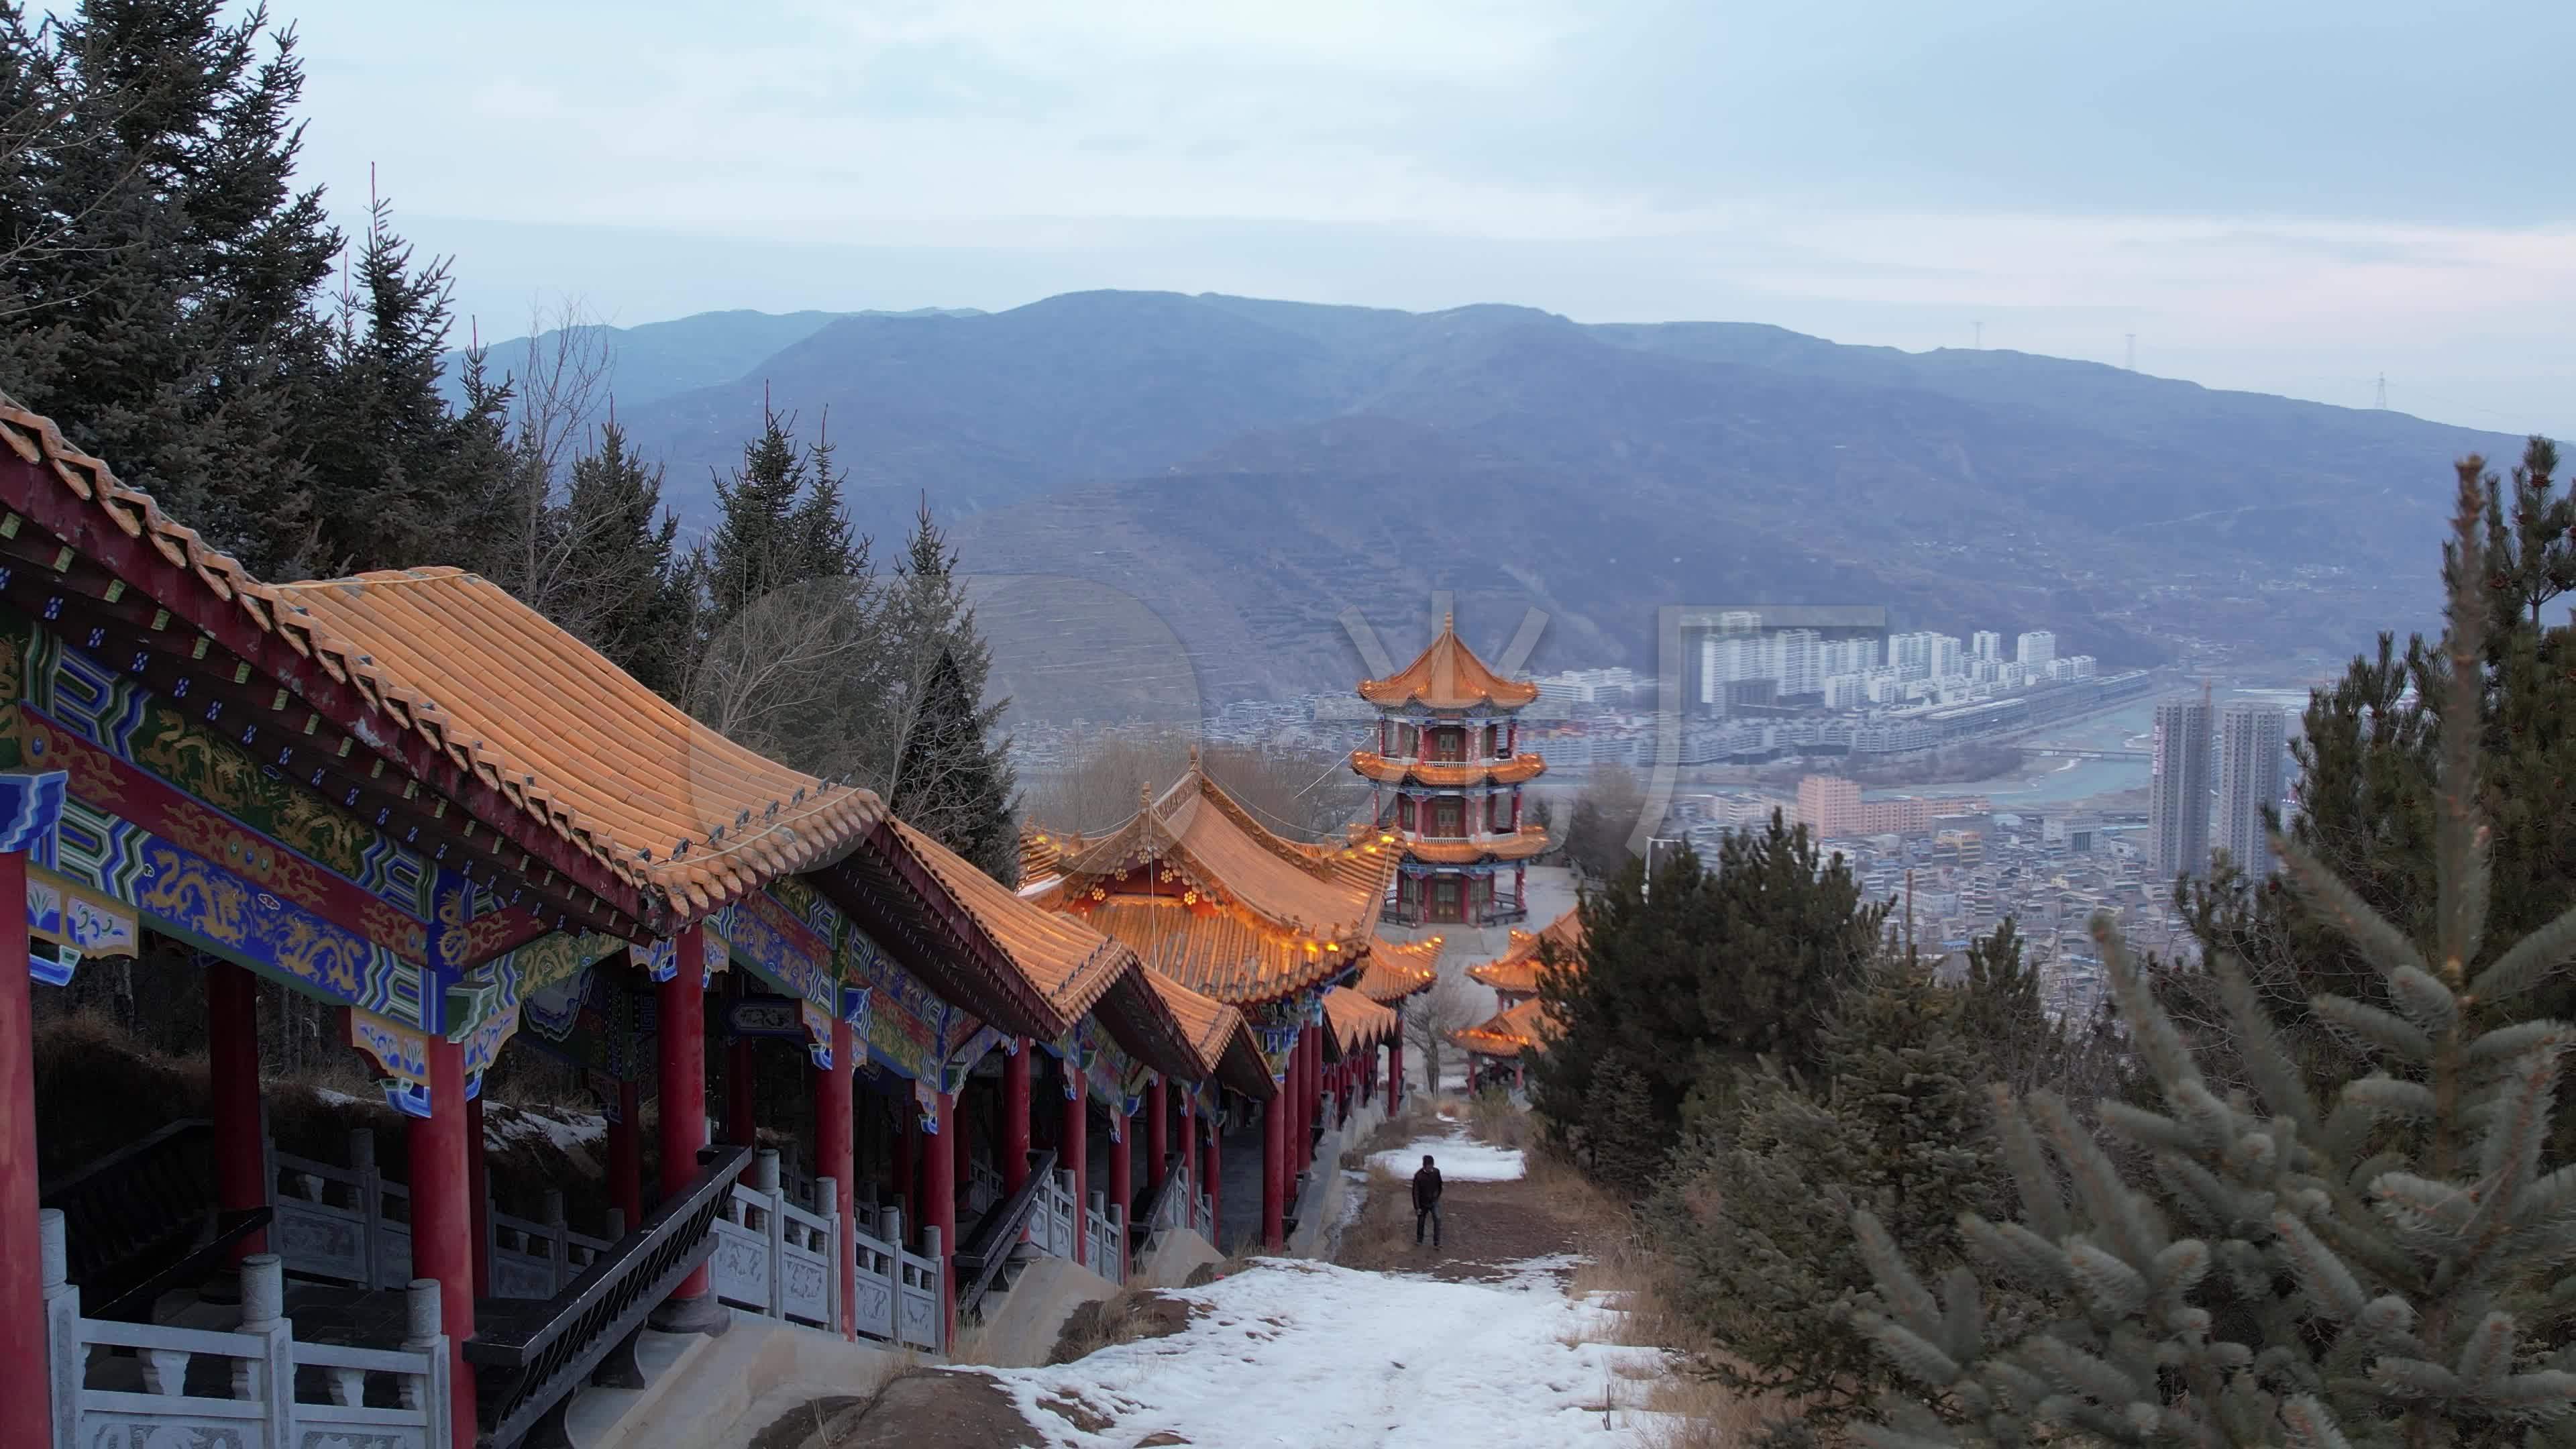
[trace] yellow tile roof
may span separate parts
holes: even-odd
[[[635,893],[619,906],[668,929],[782,876],[844,853],[884,816],[871,792],[827,783],[768,760],[699,724],[491,582],[451,569],[418,569],[286,585],[265,583],[67,442],[51,422],[0,399],[0,444],[61,490],[41,507],[71,506],[97,518],[94,552],[137,543],[170,572],[144,584],[155,601],[200,629],[227,631],[254,652],[271,641],[349,700],[328,721],[413,777],[462,802],[486,825],[560,850],[558,869],[588,861]],[[421,758],[441,760],[459,774],[442,782],[417,773]]]
[[[1468,977],[1500,991],[1529,996],[1538,990],[1537,975],[1543,950],[1552,947],[1566,965],[1580,967],[1583,939],[1579,911],[1569,910],[1536,932],[1512,930],[1506,952],[1493,960],[1466,968]]]
[[[1488,667],[1455,635],[1454,616],[1445,619],[1440,633],[1413,662],[1384,680],[1363,680],[1357,690],[1364,700],[1384,708],[1415,704],[1435,709],[1463,709],[1485,704],[1515,709],[1537,700],[1539,690],[1533,682],[1506,680]]]

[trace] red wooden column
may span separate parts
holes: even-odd
[[[1147,1171],[1147,1192],[1159,1192],[1167,1176],[1167,1090],[1163,1076],[1158,1072],[1150,1076],[1145,1095]]]
[[[855,1167],[854,1154],[852,1032],[846,1020],[835,1020],[832,1039],[832,1066],[814,1074],[814,1114],[816,1125],[816,1171],[818,1184],[829,1183],[836,1197],[840,1218],[837,1236],[840,1280],[841,1328],[845,1339],[855,1339]]]
[[[1389,1053],[1389,1081],[1387,1097],[1387,1109],[1391,1116],[1401,1108],[1405,1087],[1403,1056],[1404,1041],[1402,1032],[1403,1022],[1399,1013],[1397,1032],[1390,1042]]]
[[[1065,1077],[1066,1092],[1064,1100],[1059,1165],[1071,1171],[1075,1221],[1073,1261],[1080,1266],[1088,1263],[1088,1213],[1087,1080],[1075,1057],[1067,1056],[1059,1063]]]
[[[9,1366],[5,1389],[0,1389],[0,1443],[40,1446],[55,1442],[45,1367],[49,1354],[39,1213],[32,1027],[32,981],[25,910],[0,910],[0,1363]],[[0,901],[22,903],[26,895],[26,857],[23,850],[0,851]]]
[[[464,1106],[468,1197],[470,1221],[473,1280],[478,1296],[491,1293],[491,1236],[489,1186],[483,1101],[478,1091]]]
[[[1288,1119],[1292,1115],[1290,1093],[1284,1083],[1264,1105],[1262,1199],[1259,1232],[1263,1248],[1275,1251],[1284,1245],[1282,1226],[1287,1152]],[[1291,1049],[1289,1072],[1293,1080],[1295,1053]]]
[[[411,1219],[412,1276],[440,1282],[442,1325],[450,1345],[451,1420],[455,1449],[471,1449],[477,1439],[474,1374],[463,1357],[464,1343],[474,1335],[476,1298],[468,1118],[461,1046],[433,1033],[425,1039],[425,1058],[429,1080],[430,1116],[406,1119]]]
[[[244,966],[205,956],[205,987],[207,996],[209,1076],[218,1208],[225,1211],[254,1210],[269,1205],[269,1185],[266,1178],[255,977]],[[233,1260],[267,1251],[265,1231],[252,1234],[232,1248]]]
[[[1005,1194],[1016,1194],[1028,1181],[1030,1143],[1032,1042],[1022,1037],[1006,1055],[1003,1066],[1003,1099],[1000,1155],[1002,1159],[999,1165]]]
[[[640,1084],[623,1080],[617,1084],[617,1115],[608,1128],[609,1186],[612,1203],[622,1214],[624,1230],[631,1232],[640,1227],[643,1218],[640,1158]]]
[[[658,1135],[660,1185],[666,1201],[678,1196],[694,1178],[707,1134],[702,927],[690,926],[676,940],[678,963],[672,978],[656,985],[659,1108]],[[730,1320],[711,1294],[708,1270],[702,1265],[691,1273],[655,1313],[654,1326],[664,1331],[719,1333]]]
[[[959,1155],[933,1135],[925,1152],[922,1188],[925,1205],[923,1223],[939,1230],[939,1266],[942,1294],[942,1330],[939,1346],[945,1352],[954,1342],[956,1306],[954,1271],[958,1221],[956,1164]],[[960,1133],[955,1093],[940,1093],[936,1100],[935,1132]]]
[[[1306,1097],[1304,1129],[1298,1138],[1301,1170],[1313,1164],[1316,1140],[1312,1128],[1321,1118],[1324,1089],[1323,1039],[1321,1027],[1311,1027],[1302,1035],[1307,1052],[1304,1082]]]

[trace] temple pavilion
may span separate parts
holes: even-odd
[[[1203,789],[1068,865],[1081,912],[1024,899],[895,817],[874,794],[796,772],[701,725],[488,581],[447,568],[278,585],[258,580],[37,418],[0,399],[0,898],[26,901],[0,917],[0,1445],[183,1443],[441,1449],[557,1441],[576,1398],[642,1383],[641,1339],[740,1328],[939,1351],[1035,1257],[1054,1256],[1116,1283],[1191,1242],[1213,1256],[1217,1179],[1195,1180],[1222,1123],[1272,1116],[1286,1059],[1307,1093],[1386,1020],[1322,1004],[1345,981],[1398,1000],[1417,966],[1362,971],[1388,856],[1375,847],[1309,851],[1253,834]],[[208,1089],[202,1117],[180,1102],[104,1159],[67,1161],[52,1130],[84,1104],[37,1097],[32,1043],[39,996],[153,938],[203,982]],[[589,1221],[512,1219],[488,1186],[481,1084],[504,1053],[536,1052],[578,1071],[605,1117],[606,1206]],[[337,1160],[291,1157],[266,1135],[258,1016],[291,995],[318,1001],[379,1084],[390,1132],[354,1131]],[[1131,894],[1193,889],[1227,902],[1222,951],[1126,906]]]
[[[1547,965],[1579,970],[1582,962],[1583,932],[1578,910],[1569,910],[1537,932],[1511,930],[1506,951],[1494,960],[1467,967],[1466,976],[1495,990],[1500,1008],[1489,1020],[1454,1033],[1452,1039],[1469,1055],[1469,1090],[1506,1078],[1514,1088],[1525,1083],[1527,1057],[1543,1050],[1553,1020],[1539,994],[1539,972]]]
[[[1548,846],[1545,829],[1522,822],[1522,789],[1545,770],[1542,758],[1519,751],[1517,713],[1539,697],[1536,684],[1501,678],[1456,635],[1452,615],[1429,645],[1412,663],[1386,679],[1363,680],[1357,691],[1378,712],[1376,749],[1354,751],[1350,766],[1372,784],[1376,823],[1399,856],[1382,916],[1391,925],[1458,924],[1481,927],[1525,920],[1525,864]]]
[[[1258,1190],[1252,1203],[1228,1193],[1260,1244],[1275,1248],[1286,1243],[1318,1144],[1352,1102],[1386,1093],[1390,1108],[1402,1093],[1402,1003],[1435,980],[1441,937],[1399,944],[1381,940],[1376,931],[1402,856],[1384,832],[1354,826],[1341,841],[1299,843],[1271,830],[1206,774],[1194,753],[1185,774],[1159,794],[1142,792],[1134,815],[1106,832],[1086,835],[1033,824],[1022,832],[1023,896],[1133,949],[1149,975],[1173,982],[1241,1012],[1257,1036],[1278,1095],[1260,1115],[1258,1144],[1233,1145],[1209,1181],[1249,1180]],[[1377,1046],[1386,1045],[1386,1085],[1380,1087]]]

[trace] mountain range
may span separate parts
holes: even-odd
[[[1362,662],[1338,620],[1355,606],[1401,655],[1420,643],[1432,590],[1450,590],[1472,643],[1500,645],[1532,607],[1550,616],[1533,665],[1655,664],[1656,611],[1665,604],[1887,604],[1903,628],[2055,630],[2061,653],[2090,652],[2109,665],[2353,652],[2378,628],[2419,626],[2430,610],[2452,458],[2511,456],[2520,440],[2395,414],[2212,389],[2084,362],[1998,350],[1893,351],[1732,322],[1589,326],[1531,308],[1480,306],[1423,314],[1206,295],[1090,291],[994,313],[715,313],[611,333],[618,412],[639,444],[669,464],[665,495],[693,526],[709,519],[713,479],[757,429],[764,397],[837,445],[858,524],[891,545],[925,497],[989,590],[1001,674],[1035,718],[1197,711],[1192,703],[1347,688]],[[1101,678],[1110,657],[1165,682],[1161,704]]]

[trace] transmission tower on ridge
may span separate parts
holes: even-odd
[[[2377,378],[2374,407],[2379,410],[2386,410],[2388,406],[2386,382],[2384,373],[2380,373]]]

